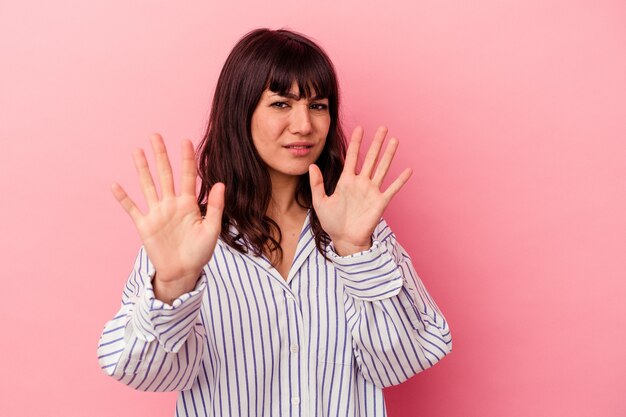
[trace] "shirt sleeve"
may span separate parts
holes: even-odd
[[[327,252],[344,286],[344,302],[348,326],[352,334],[354,354],[361,373],[369,381],[382,388],[398,384],[435,364],[452,350],[451,334],[445,318],[427,291],[414,269],[409,256],[397,242],[395,236],[382,218],[373,235],[373,244],[369,250],[343,257],[336,254],[331,243]]]
[[[194,290],[179,297],[170,306],[155,298],[151,282],[155,274],[154,268],[142,246],[136,259],[133,270],[128,279],[123,292],[121,308],[114,318],[106,324],[99,341],[98,352],[98,359],[101,369],[110,376],[136,389],[146,391],[178,391],[190,388],[198,373],[205,346],[204,328],[199,318],[203,295],[206,285],[206,276],[204,270]]]

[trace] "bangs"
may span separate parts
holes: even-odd
[[[300,98],[328,98],[336,95],[334,85],[332,64],[317,50],[299,42],[290,40],[275,50],[275,54],[265,87],[274,92],[284,96],[291,91],[293,83],[297,84]]]

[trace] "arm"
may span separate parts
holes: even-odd
[[[221,221],[224,202],[224,185],[219,183],[213,186],[208,197],[205,216],[201,215],[195,193],[197,173],[195,166],[195,156],[192,143],[188,140],[182,142],[182,170],[180,193],[175,192],[173,176],[165,145],[160,135],[156,134],[151,137],[161,189],[159,196],[143,150],[137,149],[133,155],[143,193],[147,203],[147,211],[143,214],[119,184],[112,184],[113,195],[131,218],[141,237],[143,244],[125,288],[121,310],[105,327],[98,348],[98,358],[101,368],[110,375],[135,389],[157,391],[183,390],[191,387],[198,371],[204,348],[204,330],[198,319],[205,285],[204,269],[211,258],[221,230]]]
[[[332,195],[326,195],[321,170],[312,164],[309,171],[313,205],[322,227],[332,241],[329,254],[344,285],[347,320],[352,332],[355,357],[364,377],[375,384],[382,387],[400,383],[416,373],[431,366],[451,350],[450,335],[443,317],[421,283],[412,266],[409,258],[381,218],[385,209],[393,197],[409,179],[413,170],[405,169],[383,192],[381,188],[398,146],[398,140],[392,137],[381,155],[381,150],[388,129],[382,127],[378,129],[364,159],[361,170],[356,169],[364,129],[356,127],[347,150],[344,168]]]
[[[364,377],[379,387],[385,387],[398,384],[435,364],[451,351],[452,344],[450,331],[444,317],[422,284],[411,263],[409,256],[397,242],[394,235],[382,219],[373,234],[373,243],[370,249],[347,256],[339,256],[331,248],[328,253],[344,285],[345,291],[344,301],[348,323],[353,339],[353,347],[358,366]]]
[[[100,339],[98,349],[98,360],[101,368],[105,373],[119,381],[136,389],[146,391],[174,391],[190,389],[198,373],[205,348],[204,329],[199,319],[203,293],[206,286],[206,279],[203,273],[192,291],[182,295],[169,305],[155,298],[151,282],[156,272],[143,247],[141,248],[132,271],[124,289],[121,308],[114,318],[106,324]]]

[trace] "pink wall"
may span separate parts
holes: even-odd
[[[228,51],[241,35],[256,26],[289,27],[304,32],[323,44],[337,65],[343,88],[345,124],[350,128],[361,122],[370,133],[379,124],[386,124],[402,144],[395,170],[411,165],[416,173],[386,213],[435,299],[448,317],[453,333],[454,352],[434,368],[387,392],[390,416],[450,417],[581,416],[626,416],[626,280],[626,2],[487,0],[477,2],[407,1],[403,4],[347,1],[287,2],[188,2],[122,1],[91,2],[63,0],[55,2],[7,1],[0,3],[0,196],[0,255],[2,264],[0,416],[172,416],[174,395],[137,393],[105,377],[97,366],[95,350],[101,328],[117,309],[122,286],[140,243],[130,222],[108,192],[109,183],[118,180],[139,196],[130,154],[133,148],[147,145],[150,132],[161,131],[177,159],[178,140],[186,136],[198,142],[207,115],[213,86]]]

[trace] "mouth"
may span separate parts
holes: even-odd
[[[283,146],[288,152],[294,156],[307,156],[311,151],[314,145],[313,144],[305,143],[306,144],[299,143],[295,143],[297,144],[292,144]]]
[[[285,148],[290,149],[309,149],[313,147],[313,145],[311,144],[307,144],[305,145],[288,145],[284,146]]]

